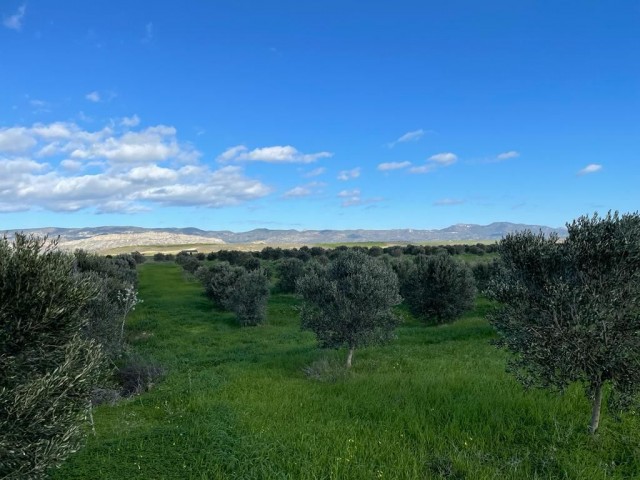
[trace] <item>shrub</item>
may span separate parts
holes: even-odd
[[[138,265],[143,263],[146,261],[146,257],[144,255],[137,251],[135,251],[131,253],[131,255],[134,260]]]
[[[430,320],[436,323],[444,323],[453,321],[466,311],[472,308],[474,304],[476,289],[474,279],[470,269],[466,264],[457,261],[448,255],[442,255],[426,256],[420,255],[415,258],[415,264],[407,274],[402,290],[409,308],[413,314],[426,320]]]
[[[177,255],[175,260],[177,264],[181,266],[186,272],[193,274],[202,264],[197,258],[188,254],[183,254],[182,252]]]
[[[125,359],[123,365],[118,368],[116,376],[121,389],[121,395],[126,396],[130,396],[144,393],[150,389],[166,374],[166,370],[158,363],[144,359],[136,355],[131,355]]]
[[[58,464],[78,448],[82,435],[82,419],[89,409],[91,389],[100,379],[104,364],[102,350],[96,343],[82,338],[81,332],[87,323],[83,311],[95,292],[95,287],[86,279],[75,274],[74,256],[56,250],[56,243],[17,233],[12,245],[5,239],[0,241],[0,457],[0,478],[44,478],[46,470]]]
[[[235,313],[238,323],[243,326],[252,326],[260,324],[264,322],[266,318],[266,309],[269,296],[269,289],[268,280],[263,271],[259,270],[242,273],[237,279],[226,300],[226,306]]]
[[[277,287],[280,292],[287,293],[294,293],[296,288],[296,281],[304,274],[305,268],[305,263],[301,260],[297,258],[285,258],[287,259],[280,260],[277,265],[278,278]]]
[[[226,262],[218,262],[209,267],[200,267],[196,272],[196,277],[200,280],[204,287],[206,296],[219,308],[226,308],[230,294],[237,280],[246,271],[241,267],[235,267]]]

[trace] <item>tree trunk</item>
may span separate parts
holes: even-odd
[[[347,358],[346,366],[347,368],[351,368],[352,364],[352,360],[354,351],[354,348],[353,347],[349,349],[349,352]]]
[[[602,399],[602,384],[601,382],[596,385],[595,390],[595,396],[593,401],[591,421],[589,430],[591,435],[594,435],[599,425],[600,416]]]

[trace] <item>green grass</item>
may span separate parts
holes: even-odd
[[[640,420],[631,413],[618,423],[605,411],[599,434],[593,439],[587,433],[590,406],[577,386],[561,397],[542,391],[525,391],[504,371],[505,355],[489,344],[493,330],[479,315],[488,306],[480,301],[476,311],[450,326],[426,327],[399,308],[405,320],[394,342],[386,346],[356,350],[352,372],[345,373],[341,368],[346,352],[317,350],[312,334],[300,331],[294,296],[275,295],[270,300],[267,326],[240,328],[235,325],[233,315],[213,309],[196,283],[185,280],[180,269],[172,264],[150,263],[140,266],[140,296],[144,301],[128,321],[128,337],[137,350],[168,367],[168,377],[153,390],[115,406],[101,406],[95,410],[96,436],[89,435],[87,445],[53,474],[56,479],[424,479],[640,478]],[[326,365],[318,380],[309,378],[303,370],[311,365]]]

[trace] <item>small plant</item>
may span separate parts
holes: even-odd
[[[123,396],[131,396],[143,393],[149,390],[166,374],[166,370],[158,363],[144,359],[136,355],[132,355],[125,359],[124,363],[117,371],[116,376]]]

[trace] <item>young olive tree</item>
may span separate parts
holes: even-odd
[[[617,212],[602,218],[597,215],[580,217],[568,225],[568,238],[562,242],[555,234],[547,237],[529,232],[510,234],[499,243],[502,271],[489,290],[501,306],[489,317],[501,337],[498,344],[514,353],[511,365],[523,385],[551,388],[561,391],[574,382],[582,382],[593,405],[589,431],[594,434],[599,426],[603,389],[606,384],[611,385],[610,406],[625,409],[633,404],[640,389],[640,256],[640,217],[637,213],[620,216]]]
[[[315,333],[322,347],[335,348],[346,346],[349,350],[346,364],[347,368],[351,367],[355,348],[375,343],[382,343],[392,338],[394,329],[399,321],[390,309],[402,301],[399,294],[397,276],[389,266],[359,251],[342,251],[325,266],[316,263],[297,283],[297,290],[304,300],[301,315],[302,327]]]
[[[263,270],[252,270],[241,274],[234,284],[230,292],[226,301],[226,306],[235,313],[238,323],[242,326],[254,326],[265,322],[266,316],[266,309],[270,291],[268,278]]]
[[[93,387],[99,381],[103,365],[103,356],[99,344],[83,338],[82,331],[86,324],[85,307],[96,291],[88,279],[77,274],[73,256],[57,250],[56,243],[30,236],[16,234],[14,241],[0,240],[0,479],[43,478],[49,468],[58,464],[77,448],[82,437],[82,419],[90,410],[90,395]]]
[[[246,271],[243,267],[232,266],[225,261],[215,263],[209,267],[203,266],[197,269],[195,275],[204,287],[206,296],[219,308],[226,308],[229,297],[236,282]]]
[[[278,278],[277,287],[280,292],[285,293],[294,293],[296,288],[296,281],[305,273],[305,262],[297,258],[284,258],[286,259],[279,260],[277,266]]]
[[[452,256],[443,254],[429,256],[419,255],[415,257],[414,265],[403,274],[402,292],[412,313],[417,316],[440,324],[454,321],[466,311],[473,308],[476,290],[474,277],[469,267],[465,264],[455,260]]]

